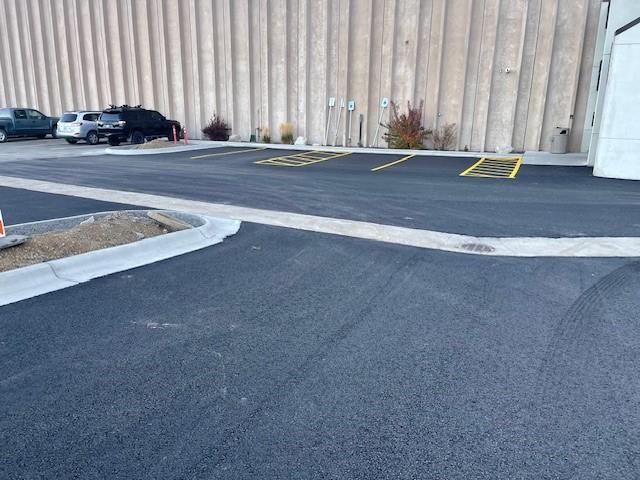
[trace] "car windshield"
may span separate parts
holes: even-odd
[[[73,113],[64,113],[60,121],[61,122],[65,123],[70,122],[72,122],[76,121],[77,117],[77,114]]]
[[[120,113],[113,113],[103,112],[100,117],[100,120],[103,121],[109,122],[118,121],[122,118]]]

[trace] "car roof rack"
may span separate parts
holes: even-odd
[[[144,108],[140,105],[130,106],[126,104],[120,105],[120,106],[112,104],[109,104],[108,109],[109,110],[124,110],[142,109]]]

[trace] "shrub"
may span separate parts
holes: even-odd
[[[270,131],[268,127],[265,127],[261,129],[261,138],[264,144],[265,143],[271,143],[271,140]]]
[[[228,140],[231,129],[225,120],[216,114],[214,114],[207,124],[202,130],[203,135],[210,140],[224,141]]]
[[[292,123],[283,123],[279,126],[281,138],[281,142],[284,144],[293,144],[294,140],[293,133],[294,127]]]
[[[423,101],[421,101],[419,107],[412,107],[409,101],[407,103],[407,113],[398,114],[398,106],[393,102],[391,102],[391,115],[390,122],[381,125],[389,130],[382,136],[391,148],[401,148],[418,149],[422,148],[425,140],[429,132],[422,126]]]
[[[432,136],[433,145],[435,150],[450,150],[454,148],[456,143],[457,135],[457,131],[456,124],[451,123],[443,126],[433,131]]]

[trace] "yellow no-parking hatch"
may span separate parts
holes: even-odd
[[[350,155],[350,152],[339,152],[317,151],[312,151],[276,157],[255,161],[255,164],[292,167],[301,167],[348,155]]]
[[[506,178],[511,179],[515,178],[519,170],[523,157],[517,156],[515,157],[484,157],[467,169],[460,173],[460,176],[471,177],[494,178]]]

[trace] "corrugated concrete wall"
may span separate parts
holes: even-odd
[[[0,105],[33,106],[49,114],[80,108],[98,109],[112,103],[144,104],[185,123],[194,137],[215,111],[230,121],[234,132],[246,138],[258,127],[269,127],[277,141],[279,124],[289,120],[311,142],[323,142],[329,96],[355,100],[356,107],[352,136],[357,143],[357,115],[364,114],[364,144],[371,144],[378,120],[380,97],[388,97],[403,105],[408,101],[425,101],[424,124],[430,128],[457,123],[459,149],[492,150],[501,145],[512,145],[519,150],[547,149],[552,127],[573,125],[570,150],[580,150],[589,90],[600,0],[98,0],[0,0]],[[343,115],[337,143],[342,143],[347,123]]]

